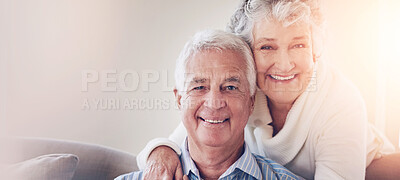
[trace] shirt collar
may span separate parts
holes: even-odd
[[[257,162],[255,158],[250,151],[250,150],[246,143],[244,143],[244,152],[240,158],[233,164],[229,167],[227,171],[221,175],[221,178],[227,176],[231,174],[237,169],[238,169],[252,176],[257,179],[261,179],[262,178],[262,174]]]
[[[180,160],[182,165],[183,171],[184,174],[190,177],[190,172],[191,172],[196,176],[199,178],[200,176],[199,171],[196,166],[192,159],[191,158],[188,149],[187,138],[186,138],[181,147],[181,152],[182,152]]]
[[[255,158],[250,151],[250,150],[246,143],[244,143],[244,152],[240,158],[233,164],[221,175],[219,179],[223,178],[232,174],[237,169],[238,169],[252,176],[257,179],[261,179],[262,178],[262,174],[257,162]],[[190,178],[190,172],[194,174],[199,180],[200,178],[199,171],[191,158],[188,149],[187,137],[181,147],[182,152],[181,157],[181,162],[184,174],[189,176]]]

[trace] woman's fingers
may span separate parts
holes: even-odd
[[[189,180],[188,176],[186,175],[184,175],[183,178],[183,180]]]
[[[175,173],[175,180],[183,180],[183,172],[182,167],[180,161],[178,161],[178,163]]]
[[[149,180],[160,179],[171,180],[176,176],[176,172],[178,168],[182,172],[179,158],[175,151],[170,148],[166,146],[160,146],[153,150],[149,157],[147,161],[146,168],[144,171],[144,178],[142,179]]]

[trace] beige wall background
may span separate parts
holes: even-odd
[[[38,0],[34,1],[20,0],[0,0],[0,136],[24,136],[58,138],[100,144],[137,154],[150,139],[157,137],[167,137],[180,122],[179,113],[175,108],[173,92],[175,60],[186,41],[197,31],[209,28],[223,29],[239,1],[225,0],[214,1],[210,0],[195,1],[165,0],[83,0],[79,1],[59,0]],[[398,141],[399,131],[398,110],[400,86],[395,77],[399,75],[395,67],[398,57],[395,53],[391,56],[378,48],[396,46],[382,40],[382,34],[387,34],[383,27],[387,21],[382,20],[382,1],[374,0],[325,0],[324,5],[328,22],[328,29],[325,53],[326,59],[336,65],[360,90],[367,104],[369,119],[372,123],[376,123],[385,131],[395,145]],[[96,78],[92,74],[81,76],[86,72],[98,72],[98,80],[88,83],[82,83],[85,78]],[[127,92],[124,86],[137,88],[132,91]],[[81,91],[85,84],[89,85],[87,91]],[[105,84],[112,89],[107,91]],[[391,1],[395,6],[399,3]]]

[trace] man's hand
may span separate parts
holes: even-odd
[[[149,156],[146,164],[146,168],[144,171],[144,180],[152,180],[157,179],[170,180],[174,179],[177,180],[188,179],[186,175],[184,179],[181,164],[178,156],[175,151],[170,148],[166,146],[159,146],[153,150]]]

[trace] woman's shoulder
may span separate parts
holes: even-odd
[[[321,80],[322,86],[318,89],[326,93],[326,97],[325,101],[330,103],[339,104],[342,106],[348,106],[357,105],[357,106],[365,104],[362,96],[357,86],[348,78],[335,66],[328,62],[323,62],[321,70],[325,71],[325,78]]]
[[[365,103],[360,92],[357,87],[336,68],[327,63],[322,65],[325,67],[318,69],[324,71],[323,74],[324,74],[323,79],[319,79],[318,89],[316,93],[311,93],[308,98],[314,102],[314,104],[319,104],[319,107],[313,107],[318,109],[316,111],[316,118],[319,119],[318,122],[313,122],[322,126],[327,124],[336,123],[339,121],[348,121],[348,117],[357,118],[351,121],[353,122],[356,121],[363,124],[366,119],[366,108]]]

